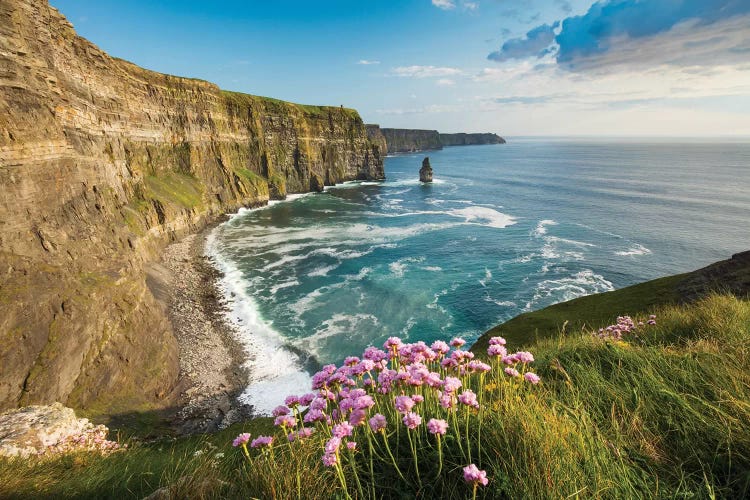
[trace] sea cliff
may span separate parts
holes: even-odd
[[[439,150],[443,147],[473,145],[498,144],[506,144],[506,140],[494,133],[461,133],[447,134],[441,133],[436,130],[382,128],[374,123],[366,125],[368,136],[373,143],[378,145],[380,151],[386,151],[390,154],[401,153],[408,153],[429,150]]]
[[[44,0],[0,0],[0,301],[0,409],[58,401],[93,414],[113,414],[169,405],[178,375],[177,348],[171,325],[146,283],[144,267],[157,258],[164,244],[201,228],[224,213],[245,206],[257,206],[290,193],[322,190],[323,186],[354,179],[383,179],[382,149],[370,142],[358,112],[340,107],[307,106],[220,90],[214,83],[156,73],[110,56],[76,34],[71,24]]]

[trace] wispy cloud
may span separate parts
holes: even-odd
[[[432,5],[441,9],[446,10],[454,9],[456,5],[454,1],[452,0],[432,0]]]
[[[372,60],[362,59],[356,62],[358,63],[355,64],[362,65],[379,65],[381,62],[378,60]]]
[[[436,85],[445,87],[450,86],[454,86],[456,82],[454,80],[446,78],[440,78],[436,83]]]
[[[459,68],[446,67],[428,66],[414,65],[412,66],[405,66],[393,68],[391,72],[393,75],[401,77],[420,78],[435,78],[461,75],[463,73]]]

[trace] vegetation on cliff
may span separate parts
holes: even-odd
[[[342,443],[329,443],[332,433],[350,431],[321,425],[309,438],[286,442],[283,426],[293,424],[279,412],[276,432],[270,419],[257,419],[215,435],[146,444],[133,442],[130,451],[103,457],[87,454],[27,462],[6,459],[0,468],[0,496],[62,495],[104,498],[140,497],[165,486],[176,496],[233,497],[272,497],[329,498],[339,496],[372,497],[409,498],[417,496],[467,498],[474,492],[481,498],[558,498],[578,495],[621,498],[675,496],[739,498],[750,494],[750,307],[750,302],[733,296],[712,293],[690,304],[658,306],[634,318],[646,322],[648,312],[656,315],[655,324],[633,329],[621,327],[625,334],[601,336],[597,330],[585,329],[545,338],[531,343],[534,361],[526,364],[542,377],[537,385],[497,372],[483,375],[481,368],[472,376],[458,376],[464,386],[455,393],[471,388],[482,410],[473,409],[473,400],[457,401],[455,414],[437,405],[426,386],[409,386],[408,377],[387,396],[368,390],[376,405],[365,414],[370,419],[378,412],[386,416],[386,432],[370,434],[364,424],[355,431],[357,445],[352,452]],[[249,462],[241,447],[231,448],[231,439],[243,432],[237,445],[265,435],[276,436],[270,448],[262,438],[249,452]],[[441,442],[427,425],[429,418],[441,417],[449,427]],[[325,446],[338,451],[340,469],[324,465]],[[412,411],[423,417],[421,422],[406,418]],[[378,440],[371,460],[369,438]],[[495,340],[490,354],[499,354],[500,341]],[[463,474],[469,463],[476,463],[478,470]],[[484,350],[481,358],[498,368]],[[426,398],[395,399],[399,394]],[[479,471],[487,473],[485,487]],[[461,355],[463,366],[472,361]]]

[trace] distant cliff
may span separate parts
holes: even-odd
[[[421,130],[381,128],[381,131],[386,141],[388,149],[388,153],[398,153],[428,150],[442,149],[442,145],[439,134],[436,130]]]
[[[379,145],[380,151],[385,151],[389,154],[414,152],[428,150],[438,150],[449,146],[496,144],[505,144],[506,140],[494,133],[468,133],[442,134],[435,130],[381,128],[373,123],[366,126],[368,136],[373,143]]]
[[[440,141],[444,147],[451,146],[477,145],[496,144],[505,144],[506,142],[503,138],[493,133],[464,133],[446,134],[440,133]]]
[[[144,264],[157,257],[162,246],[180,235],[197,230],[220,215],[243,206],[257,206],[290,193],[311,191],[345,180],[384,178],[381,148],[370,142],[358,112],[338,107],[307,106],[220,90],[215,84],[156,73],[112,57],[77,35],[68,21],[44,0],[0,0],[0,245],[0,409],[22,405],[60,401],[69,406],[109,414],[165,405],[178,377],[177,345],[167,318],[145,283]]]

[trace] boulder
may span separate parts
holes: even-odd
[[[106,452],[119,449],[119,444],[106,440],[107,429],[104,425],[94,426],[88,419],[76,417],[74,410],[57,403],[46,406],[29,406],[13,410],[0,414],[0,456],[12,457],[17,456],[24,457],[84,450]]]
[[[433,181],[433,171],[430,164],[429,157],[425,157],[422,163],[422,166],[419,172],[420,176],[420,181],[424,183],[429,183]]]

